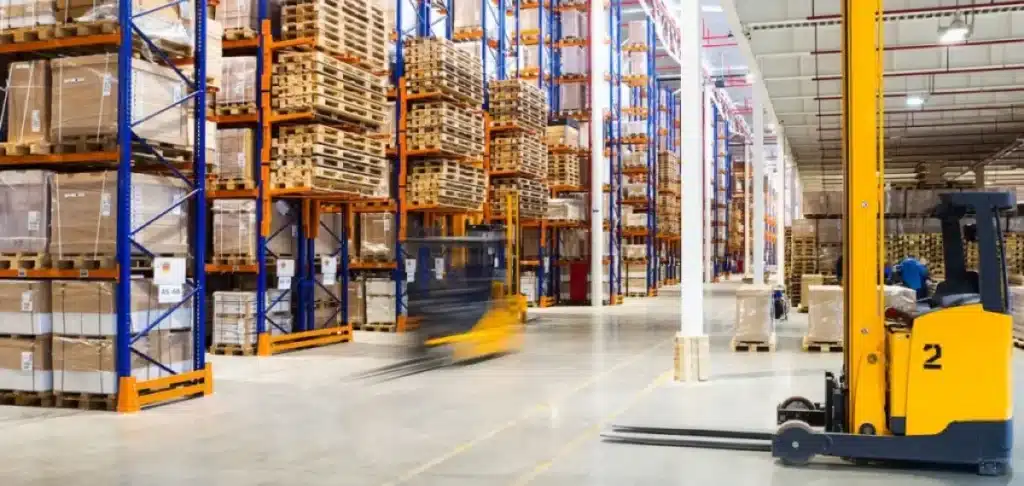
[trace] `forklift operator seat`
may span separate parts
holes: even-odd
[[[935,293],[930,300],[933,308],[945,308],[980,303],[986,311],[1007,313],[1007,283],[1002,233],[999,220],[999,214],[1015,206],[1015,199],[1008,193],[984,192],[960,192],[940,194],[940,200],[932,215],[941,221],[945,272],[945,280],[938,285]],[[967,271],[966,264],[964,242],[965,237],[969,241],[977,241],[978,253],[978,271]],[[966,216],[973,216],[976,223],[965,227],[961,224]]]

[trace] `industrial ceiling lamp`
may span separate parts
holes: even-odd
[[[941,43],[946,44],[954,44],[964,42],[970,34],[970,26],[964,20],[958,11],[948,26],[939,28],[939,38]]]

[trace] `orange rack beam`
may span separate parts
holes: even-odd
[[[349,269],[354,270],[388,270],[397,268],[397,262],[382,262],[360,261],[354,261],[349,263]]]
[[[101,279],[118,280],[118,268],[94,269],[89,270],[83,269],[57,269],[49,268],[47,269],[6,269],[0,270],[0,278],[44,279]]]
[[[0,156],[0,166],[48,165],[75,164],[79,163],[100,162],[117,162],[119,155],[119,151],[107,151],[103,152],[86,152],[78,153],[27,155],[7,156]]]
[[[207,273],[258,273],[258,266],[254,264],[248,265],[209,264],[206,264],[205,267]]]

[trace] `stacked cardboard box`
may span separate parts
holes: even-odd
[[[774,318],[772,312],[772,287],[765,285],[756,284],[741,286],[736,293],[736,326],[733,339],[733,343],[751,342],[758,343],[774,344]]]
[[[679,197],[673,194],[659,194],[657,201],[657,230],[659,235],[675,236],[679,236],[681,228],[680,217],[681,206]]]
[[[112,394],[117,391],[116,352],[114,346],[117,324],[115,295],[116,285],[112,282],[88,281],[59,281],[52,284],[54,390],[60,393]],[[187,303],[171,310],[175,303],[159,303],[158,298],[158,287],[150,280],[134,278],[131,282],[130,320],[132,333],[142,333],[164,315],[168,315],[131,346],[176,372],[191,371],[193,350],[191,305]],[[154,379],[171,375],[168,371],[132,353],[131,374],[141,380]]]
[[[218,291],[213,293],[213,324],[212,341],[215,348],[219,346],[237,346],[246,350],[252,351],[258,340],[256,320],[257,298],[256,291]],[[284,291],[276,290],[268,290],[265,298],[268,309],[266,326],[266,332],[275,335],[292,332],[292,319],[288,297],[281,297]]]
[[[218,114],[227,115],[252,114],[256,112],[256,56],[235,56],[222,58],[220,75],[222,88],[216,95],[216,110]]]
[[[216,137],[218,157],[212,160],[207,158],[208,174],[214,180],[216,187],[226,189],[246,189],[254,187],[254,133],[252,128],[223,129],[216,132]]]
[[[481,168],[451,160],[433,159],[415,163],[412,168],[412,173],[408,175],[407,189],[409,202],[412,206],[427,207],[438,207],[479,211],[486,195],[486,175]]]
[[[387,197],[389,190],[389,166],[384,153],[384,142],[360,134],[344,131],[322,124],[283,127],[277,138],[273,139],[271,150],[272,157],[271,174],[274,186],[308,188],[315,191],[359,197],[376,198]]]
[[[366,323],[366,302],[364,281],[361,279],[354,279],[349,282],[348,289],[348,323],[352,325],[357,329]]]
[[[51,292],[50,283],[45,281],[27,281],[9,280],[0,282],[0,391],[50,392],[53,388],[53,379],[51,363],[52,318],[51,311]]]
[[[371,326],[376,330],[394,331],[396,320],[396,305],[395,282],[385,278],[366,278],[365,283],[365,300],[366,312],[364,325]]]
[[[254,38],[259,30],[258,21],[258,10],[255,0],[228,0],[219,4],[217,8],[217,18],[223,24],[224,34],[224,39],[231,40],[237,40]]]
[[[52,26],[57,23],[56,3],[52,1],[28,0],[14,0],[4,3],[4,15],[0,16],[0,29],[4,30],[23,29],[35,30],[37,32],[45,33],[52,32]]]
[[[49,62],[45,60],[14,62],[9,65],[8,76],[6,117],[7,135],[7,142],[4,146],[4,152],[8,155],[18,155],[30,153],[45,153],[49,151],[48,145],[50,126],[50,73]]]
[[[75,146],[82,141],[113,143],[117,134],[118,92],[118,63],[116,54],[99,54],[86,56],[51,59],[52,86],[50,95],[52,123],[50,129],[50,141]],[[146,94],[136,97],[132,106],[132,120],[146,120],[133,127],[134,134],[150,142],[181,149],[187,148],[190,127],[188,103],[173,104],[189,92],[173,68],[137,59],[132,62],[133,92]]]
[[[548,192],[547,184],[536,180],[520,177],[507,178],[493,179],[491,182],[489,198],[492,216],[500,217],[505,214],[507,202],[507,193],[517,192],[519,196],[520,218],[542,218],[547,214]]]
[[[658,165],[657,169],[658,181],[657,183],[659,191],[673,192],[678,194],[680,183],[680,172],[681,168],[678,156],[672,152],[663,151],[658,153]]]
[[[556,147],[566,147],[574,149],[580,147],[580,136],[578,127],[567,124],[559,124],[546,127],[545,136],[545,143],[549,148]]]
[[[565,185],[566,186],[580,186],[582,182],[580,166],[580,157],[577,151],[571,152],[557,152],[549,154],[548,159],[548,183],[553,186]]]
[[[627,262],[624,267],[626,277],[625,286],[625,294],[629,296],[638,297],[644,297],[648,295],[647,269],[647,264],[642,262]],[[627,247],[634,245],[623,245]],[[633,250],[634,255],[637,250]],[[639,246],[643,247],[643,245],[635,245]],[[629,258],[627,253],[627,259]]]
[[[53,177],[52,200],[50,206],[50,221],[53,228],[50,250],[56,260],[68,260],[77,266],[76,257],[112,257],[116,254],[117,202],[117,171],[106,172],[57,174]],[[139,225],[156,217],[151,223],[134,234],[133,239],[154,255],[186,255],[188,251],[188,209],[186,204],[178,205],[158,218],[165,210],[186,197],[187,185],[176,177],[134,173],[132,177],[131,199],[132,203],[132,219]],[[138,248],[132,247],[133,253],[142,253]]]
[[[48,253],[50,229],[48,224],[52,173],[45,171],[29,170],[27,171],[0,171],[0,255],[21,256],[37,258]]]
[[[548,200],[547,219],[550,221],[585,221],[587,216],[585,200],[570,198],[551,198]]]

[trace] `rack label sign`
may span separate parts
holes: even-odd
[[[324,273],[322,280],[323,285],[328,286],[335,285],[337,281],[336,278],[336,274],[332,273]]]
[[[184,284],[186,279],[186,265],[185,258],[175,257],[156,257],[153,261],[154,276],[153,277],[154,283],[158,285],[175,285],[180,286]]]
[[[165,304],[174,304],[182,301],[183,297],[183,285],[158,285],[158,303]]]
[[[406,259],[405,262],[406,280],[409,282],[415,282],[416,264],[416,259]]]
[[[289,278],[295,276],[295,261],[290,259],[278,259],[276,265],[276,269],[278,277],[287,277]]]
[[[437,280],[441,280],[444,278],[445,270],[445,259],[442,257],[435,257],[435,276]]]
[[[278,277],[278,281],[277,290],[290,290],[291,288],[292,279],[289,275],[289,277],[280,276],[282,277]]]

